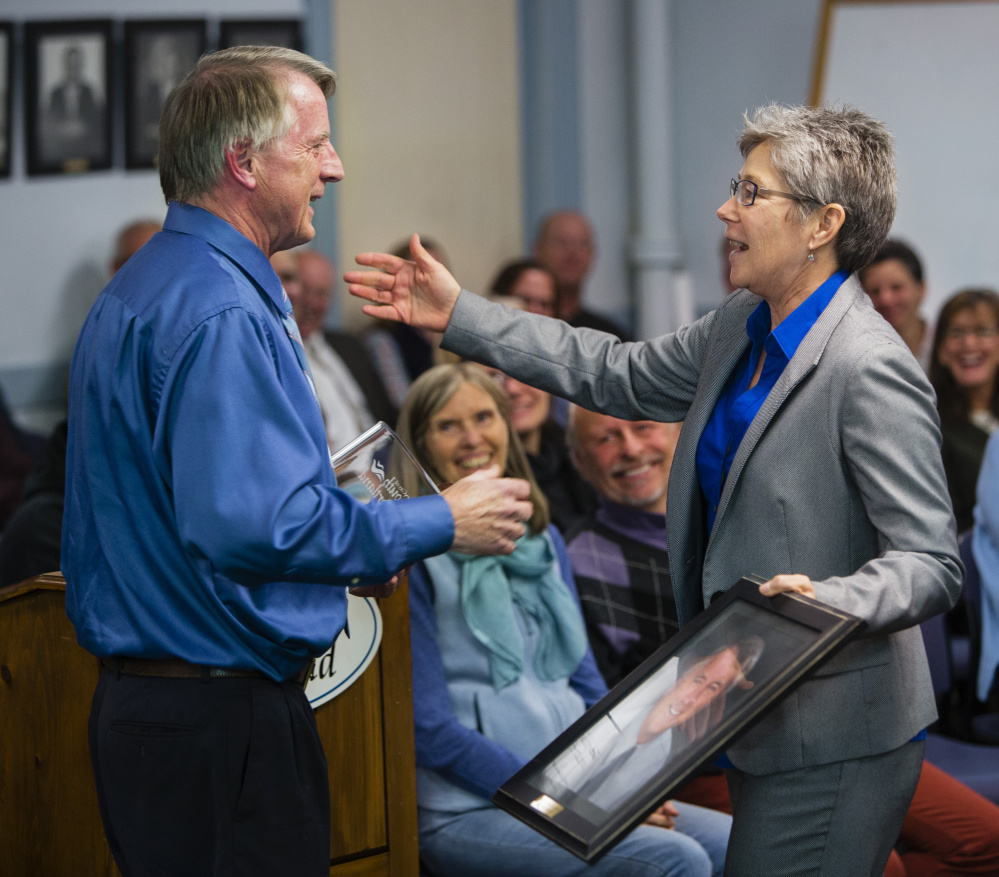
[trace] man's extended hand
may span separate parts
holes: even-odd
[[[414,327],[443,332],[446,328],[461,287],[444,266],[433,258],[423,247],[415,233],[409,242],[413,261],[406,260],[384,253],[360,253],[355,260],[358,264],[378,269],[374,271],[349,271],[344,276],[351,294],[373,303],[363,307],[363,312],[368,316],[406,323]]]
[[[523,479],[501,478],[498,467],[494,466],[471,474],[446,489],[442,494],[449,504],[455,521],[455,535],[451,550],[466,554],[481,555],[510,554],[514,549],[516,540],[525,534],[524,522],[533,515],[533,506],[528,500],[531,486]]]

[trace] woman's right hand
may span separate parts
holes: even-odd
[[[646,818],[645,824],[670,830],[675,829],[675,820],[679,813],[672,801],[667,801]]]
[[[378,269],[374,271],[349,271],[344,276],[351,294],[373,303],[362,307],[363,312],[369,316],[405,323],[414,327],[440,332],[445,330],[461,289],[447,269],[423,248],[418,235],[414,234],[409,242],[413,260],[406,260],[384,253],[360,253],[355,260],[358,264]]]

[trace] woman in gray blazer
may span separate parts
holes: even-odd
[[[766,577],[763,594],[794,590],[866,619],[866,631],[727,751],[734,818],[726,872],[735,875],[880,875],[905,815],[922,764],[923,731],[937,716],[918,623],[954,605],[963,577],[940,455],[940,430],[931,389],[914,357],[866,298],[854,274],[874,256],[891,228],[897,197],[892,139],[883,125],[853,109],[768,106],[747,118],[739,144],[745,163],[718,212],[730,243],[731,282],[740,288],[713,313],[671,334],[637,344],[498,306],[461,291],[454,279],[412,240],[413,262],[369,252],[356,260],[381,271],[348,273],[352,293],[370,301],[364,312],[446,332],[443,346],[582,405],[620,418],[684,421],[668,486],[670,568],[681,625],[748,572]]]

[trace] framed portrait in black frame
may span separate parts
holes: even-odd
[[[839,649],[864,623],[855,617],[796,594],[763,597],[757,590],[763,579],[745,577],[669,641],[501,787],[492,801],[585,861],[594,861],[643,820],[704,764],[717,756]]]
[[[82,172],[110,168],[112,163],[110,90],[112,76],[112,22],[105,20],[26,23],[25,30],[25,98],[27,171],[29,175]]]
[[[0,178],[10,177],[10,157],[11,111],[13,104],[11,96],[14,74],[14,25],[8,21],[0,21]]]
[[[13,25],[9,22],[0,22],[0,178],[9,177],[11,168],[11,133],[12,111],[13,45]]]
[[[154,168],[158,148],[160,115],[167,95],[193,67],[206,48],[206,21],[201,20],[129,21],[125,22],[125,161],[127,169]]]
[[[220,22],[219,48],[223,49],[243,45],[278,46],[302,51],[301,21],[294,19],[261,20],[224,20]]]

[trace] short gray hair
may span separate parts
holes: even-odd
[[[835,242],[835,251],[839,269],[853,273],[866,266],[874,257],[889,234],[897,207],[897,183],[892,135],[882,123],[852,107],[791,107],[772,104],[757,109],[751,118],[746,116],[738,146],[743,156],[762,143],[769,143],[772,166],[793,193],[810,198],[822,205],[837,203],[845,208],[846,218]],[[817,209],[813,204],[798,202],[801,221]]]
[[[273,139],[285,136],[294,121],[287,105],[287,74],[297,72],[309,77],[329,100],[335,91],[336,74],[325,65],[302,53],[281,47],[241,46],[202,56],[193,69],[168,96],[161,116],[158,160],[161,185],[166,201],[189,202],[211,191],[222,177],[226,151],[242,143],[260,149]]]

